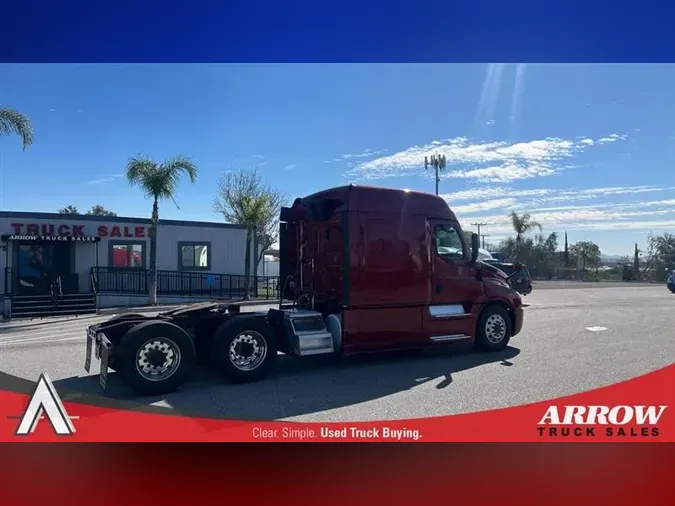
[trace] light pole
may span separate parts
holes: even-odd
[[[446,164],[446,159],[445,155],[431,155],[431,157],[424,157],[425,170],[428,170],[429,166],[433,167],[435,170],[435,183],[436,195],[439,195],[439,181],[440,183],[439,171],[445,170]]]

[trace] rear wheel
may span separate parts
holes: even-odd
[[[142,319],[146,318],[143,314],[128,313],[116,315],[105,322],[110,323],[122,321],[127,320]],[[118,370],[116,363],[116,357],[114,354],[110,359],[109,364],[109,368],[114,371]]]
[[[244,383],[258,381],[267,376],[276,363],[278,347],[274,333],[265,320],[258,317],[236,317],[220,325],[215,333],[212,345],[212,357],[215,367],[223,374],[237,383]]]
[[[512,328],[510,315],[506,309],[501,306],[493,305],[487,307],[481,315],[478,321],[476,332],[476,345],[481,349],[485,351],[497,351],[502,350],[507,346],[512,335]]]
[[[116,351],[116,362],[117,370],[125,382],[140,395],[160,395],[172,392],[182,385],[196,367],[196,353],[192,340],[183,329],[172,323],[161,321],[147,321],[134,326],[124,335]]]

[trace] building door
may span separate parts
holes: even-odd
[[[22,295],[43,295],[50,294],[52,283],[61,278],[62,283],[69,281],[71,276],[70,261],[70,243],[65,242],[61,243],[33,244],[19,244],[16,250],[16,263],[17,269],[16,280],[17,294]]]

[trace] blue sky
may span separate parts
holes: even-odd
[[[17,137],[0,137],[0,209],[51,212],[70,203],[83,210],[96,203],[125,216],[149,216],[151,204],[138,189],[129,188],[122,176],[127,158],[140,154],[159,159],[182,153],[193,157],[200,171],[197,184],[184,183],[178,193],[179,211],[171,201],[160,205],[161,218],[218,221],[212,207],[217,182],[226,170],[258,167],[264,177],[292,198],[350,182],[434,192],[433,177],[422,168],[425,154],[444,153],[449,163],[440,187],[466,229],[477,221],[489,223],[482,229],[491,243],[509,234],[508,213],[528,211],[543,224],[545,232],[568,232],[570,242],[594,240],[605,254],[631,254],[634,241],[644,246],[648,233],[675,232],[675,122],[675,65],[444,64],[338,65],[0,65],[0,104],[21,110],[33,119],[36,143],[24,152]]]

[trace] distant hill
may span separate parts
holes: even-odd
[[[624,257],[628,255],[605,255],[601,254],[601,262],[604,263],[616,263],[622,259]]]

